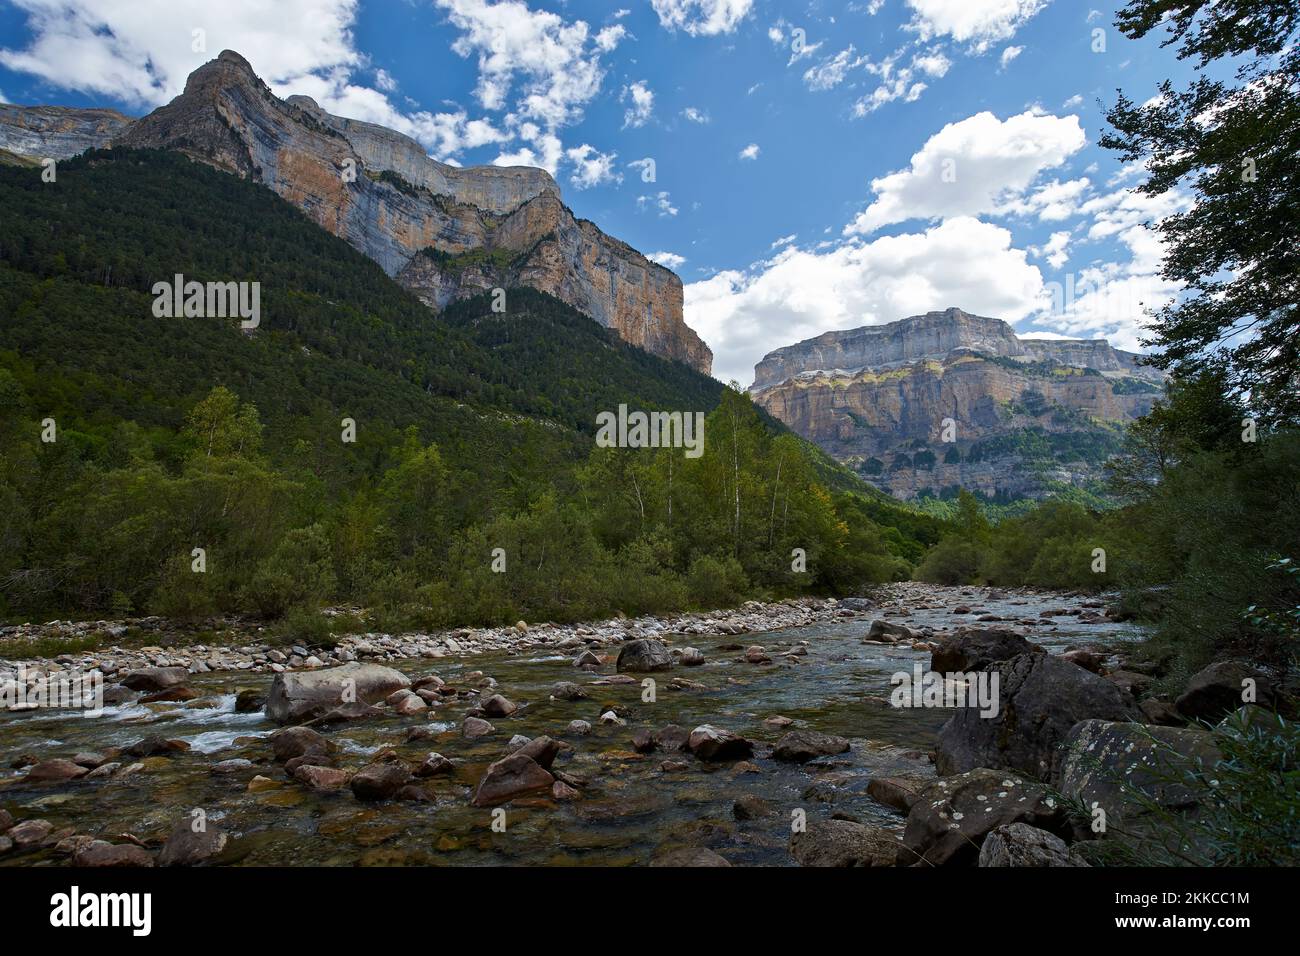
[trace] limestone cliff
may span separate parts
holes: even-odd
[[[710,371],[713,354],[682,318],[682,287],[679,277],[574,214],[563,203],[559,187],[545,170],[528,167],[454,167],[433,160],[415,140],[378,125],[332,116],[306,96],[276,97],[240,55],[227,51],[192,73],[182,94],[164,106],[100,139],[85,136],[80,149],[69,139],[67,155],[107,143],[132,147],[174,149],[229,172],[262,183],[302,209],[313,220],[366,254],[435,309],[485,288],[521,283],[553,294],[645,350]],[[0,148],[27,154],[22,132],[36,120],[0,114]]]
[[[38,160],[45,158],[64,159],[77,155],[88,149],[106,146],[130,125],[132,119],[112,109],[89,109],[48,106],[24,107],[0,103],[0,150]]]
[[[1160,392],[1161,372],[1137,364],[1138,355],[1114,349],[1106,341],[1020,340],[1006,323],[950,309],[875,327],[823,335],[770,353],[756,368],[753,396],[766,410],[881,487],[901,497],[950,494],[960,487],[1002,499],[1043,495],[1057,483],[1090,484],[1101,476],[1103,460],[1118,448],[1121,425],[1147,412]]]

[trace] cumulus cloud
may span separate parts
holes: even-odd
[[[1008,46],[1002,52],[1000,56],[1000,68],[1004,69],[1016,58],[1023,52],[1024,46]]]
[[[671,30],[680,29],[692,36],[709,36],[732,32],[749,13],[752,7],[752,0],[650,0],[662,26]]]
[[[760,153],[760,147],[755,143],[750,143],[739,152],[738,158],[742,160],[756,160]]]
[[[1054,200],[1063,201],[1067,192],[1058,185],[1035,200],[1025,200],[1025,193],[1043,171],[1059,166],[1085,145],[1085,136],[1076,116],[1060,117],[1030,111],[1002,120],[986,111],[943,127],[914,155],[908,168],[871,181],[875,199],[845,230],[846,234],[868,234],[883,226],[915,218],[924,219],[1006,213],[1046,207]]]
[[[573,167],[569,178],[570,183],[580,190],[603,184],[621,182],[623,176],[615,170],[616,153],[601,153],[589,144],[583,144],[565,151],[565,155]]]
[[[828,331],[884,323],[931,310],[955,306],[1015,322],[1032,314],[1041,302],[1042,275],[1027,259],[1026,251],[1014,248],[1009,230],[961,216],[921,232],[878,238],[870,242],[851,240],[820,252],[787,245],[775,256],[744,270],[729,270],[685,286],[685,318],[715,350],[714,374],[721,379],[750,383],[754,364],[773,348]]]
[[[956,42],[969,44],[973,52],[983,53],[996,43],[1010,39],[1020,27],[1047,5],[1048,0],[906,0],[907,5],[914,13],[906,28],[919,34],[922,41],[937,37],[950,37]]]
[[[463,58],[476,57],[479,72],[476,96],[485,110],[505,109],[516,82],[521,85],[513,109],[515,114],[553,128],[578,121],[586,104],[598,93],[605,74],[600,57],[614,48],[624,34],[621,24],[606,28],[593,37],[586,21],[567,21],[552,12],[532,10],[520,0],[434,0],[462,34],[452,45],[452,50]]]
[[[654,94],[649,88],[644,81],[637,81],[624,87],[620,97],[620,101],[629,103],[628,107],[625,111],[623,128],[638,128],[644,126],[649,120],[653,110]]]
[[[686,261],[685,257],[675,253],[666,251],[660,251],[647,254],[646,258],[671,270],[675,270],[681,267]]]

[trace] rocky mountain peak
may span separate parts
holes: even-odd
[[[645,350],[710,371],[713,353],[683,321],[681,279],[589,222],[578,220],[563,202],[557,182],[543,169],[528,167],[456,167],[434,160],[415,139],[379,125],[332,115],[307,96],[276,97],[242,55],[228,49],[192,72],[180,96],[136,121],[96,118],[83,111],[52,119],[38,108],[0,108],[0,148],[16,154],[65,157],[106,145],[175,150],[220,169],[263,184],[303,210],[317,224],[348,241],[435,309],[488,288],[526,285],[556,296]]]

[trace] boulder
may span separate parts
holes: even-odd
[[[25,782],[39,784],[54,784],[67,782],[82,777],[88,773],[88,769],[70,760],[61,758],[52,758],[38,762],[29,768],[24,778]]]
[[[1100,674],[1104,661],[1103,654],[1087,649],[1075,649],[1066,652],[1061,655],[1063,659],[1082,667],[1094,673]]]
[[[467,717],[462,724],[462,734],[465,739],[476,739],[485,736],[494,732],[495,728],[490,722],[477,717]]]
[[[572,701],[586,699],[588,695],[580,686],[575,683],[565,681],[556,683],[552,691],[552,696],[559,700]]]
[[[428,704],[420,695],[412,691],[403,689],[395,692],[386,699],[386,703],[398,714],[402,716],[413,716],[427,710]]]
[[[997,715],[986,717],[976,708],[959,708],[940,730],[935,763],[940,775],[958,774],[979,767],[1016,770],[1047,781],[1060,760],[1060,744],[1078,721],[1094,718],[1113,720],[1141,720],[1141,713],[1131,696],[1105,679],[1049,654],[1025,653],[995,666],[1000,678]]]
[[[877,777],[869,780],[866,790],[867,794],[878,803],[905,814],[909,811],[919,798],[921,791],[933,780],[919,777]]]
[[[868,640],[892,642],[918,640],[923,636],[910,627],[882,619],[872,620],[867,636]]]
[[[210,823],[206,824],[202,830],[195,832],[192,821],[186,820],[178,824],[167,839],[157,859],[157,864],[161,866],[193,866],[207,862],[218,856],[227,847],[228,835],[219,827]]]
[[[1058,833],[1068,833],[1067,813],[1043,785],[1009,771],[978,768],[961,774],[936,780],[924,788],[908,814],[903,841],[906,849],[899,862],[938,865],[967,865],[976,863],[980,847],[987,835],[999,827],[1019,822]]]
[[[337,751],[337,746],[318,732],[306,727],[292,727],[276,731],[268,737],[275,760],[282,762],[311,753],[320,754],[329,754]]]
[[[516,752],[529,757],[544,769],[549,770],[555,758],[564,746],[558,741],[543,735],[529,741]]]
[[[494,694],[482,702],[482,710],[487,717],[508,717],[517,711],[517,705],[500,694]]]
[[[390,799],[403,787],[412,781],[412,775],[407,767],[400,760],[387,760],[368,765],[353,775],[349,783],[354,796],[360,800],[372,801]]]
[[[979,867],[1081,867],[1089,865],[1072,853],[1066,843],[1056,835],[1023,823],[1014,823],[999,827],[987,836],[980,850],[978,861]]]
[[[699,649],[692,647],[687,647],[682,650],[679,660],[682,665],[688,667],[701,666],[706,663],[705,655]]]
[[[619,672],[653,672],[670,670],[673,666],[672,657],[667,648],[661,642],[651,639],[640,639],[626,642],[620,650],[615,668]]]
[[[654,733],[654,738],[657,748],[668,753],[687,749],[691,733],[684,728],[675,724],[669,724]]]
[[[796,832],[791,835],[789,844],[791,855],[801,867],[891,867],[896,865],[901,845],[897,836],[877,828],[845,820],[832,819],[823,821],[809,821],[805,832]]]
[[[588,649],[581,652],[575,657],[572,663],[574,667],[597,667],[601,665],[602,661],[600,657],[592,651]]]
[[[1275,692],[1272,680],[1263,672],[1245,663],[1236,661],[1220,661],[1199,672],[1190,679],[1182,695],[1176,699],[1175,704],[1180,713],[1190,720],[1216,721],[1235,711],[1245,703],[1257,703],[1270,708],[1275,705]],[[1254,682],[1255,698],[1247,701],[1243,696],[1249,680]]]
[[[744,760],[753,755],[753,744],[748,740],[729,731],[706,724],[695,728],[688,737],[687,748],[700,760],[710,761]]]
[[[188,670],[183,667],[149,667],[129,672],[120,682],[124,686],[134,691],[156,692],[184,684],[190,677]]]
[[[341,790],[346,787],[351,776],[346,770],[341,770],[336,767],[323,767],[318,764],[304,763],[293,768],[293,778],[320,793],[332,793],[337,790]]]
[[[795,730],[783,735],[777,743],[772,755],[774,759],[787,762],[805,763],[818,757],[848,752],[851,743],[845,738],[807,730]]]
[[[715,852],[706,848],[694,847],[676,849],[654,857],[649,864],[652,867],[669,867],[673,868],[692,867],[730,867],[731,865],[727,860]]]
[[[301,723],[324,715],[344,704],[374,704],[384,700],[396,691],[409,688],[410,680],[397,670],[377,664],[351,662],[337,667],[307,672],[280,673],[275,676],[266,703],[266,717],[280,724]]]
[[[425,778],[445,774],[450,774],[454,772],[454,764],[450,759],[436,752],[430,752],[416,768],[414,772],[417,777]]]
[[[932,652],[930,670],[939,673],[971,672],[985,669],[991,664],[1011,659],[1019,655],[1032,652],[1034,646],[1019,632],[1006,628],[984,628],[969,627],[960,629],[940,642],[937,648]]]
[[[45,841],[53,831],[53,826],[48,821],[41,819],[27,819],[13,825],[7,830],[6,835],[18,849],[27,849],[39,845]]]
[[[73,855],[72,862],[74,866],[99,868],[110,867],[150,867],[154,865],[153,859],[147,851],[133,843],[114,845],[98,839],[85,845]]]
[[[1205,792],[1196,779],[1187,780],[1187,771],[1205,771],[1202,779],[1210,777],[1221,756],[1212,733],[1197,727],[1179,728],[1148,725],[1140,723],[1085,720],[1076,725],[1064,741],[1064,754],[1056,780],[1057,789],[1065,796],[1080,801],[1088,808],[1098,807],[1104,811],[1107,828],[1118,824],[1131,831],[1143,828],[1143,817],[1150,817],[1156,806],[1179,813],[1193,814]]]
[[[165,756],[189,750],[189,744],[182,740],[165,738],[159,735],[150,735],[125,748],[123,753],[132,757],[141,758],[153,756]]]
[[[471,803],[477,807],[488,807],[505,803],[517,797],[532,793],[551,790],[555,778],[527,754],[516,752],[489,765],[477,787]]]

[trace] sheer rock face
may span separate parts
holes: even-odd
[[[66,136],[65,156],[102,145],[173,149],[223,170],[262,183],[303,210],[312,219],[371,258],[434,309],[486,289],[522,283],[554,295],[649,352],[685,362],[707,374],[713,354],[683,320],[680,278],[572,213],[562,202],[559,187],[545,170],[528,167],[452,167],[431,159],[416,141],[381,126],[329,115],[307,96],[276,97],[240,55],[227,51],[192,73],[181,96],[137,121],[127,121],[103,135]],[[0,113],[0,147],[27,154],[30,137],[22,131],[38,122],[33,109],[18,117]],[[465,264],[454,257],[483,250],[486,262]],[[418,256],[425,249],[436,249],[441,257]],[[112,113],[81,110],[70,114]]]
[[[754,401],[795,430],[894,495],[907,498],[960,486],[992,496],[1036,496],[1052,482],[1083,484],[1100,476],[1102,462],[1118,440],[1116,426],[1146,414],[1157,396],[1163,373],[1137,364],[1137,355],[1112,348],[1106,341],[1020,340],[1007,323],[951,309],[876,327],[830,333],[772,352],[755,367]],[[944,441],[944,419],[952,419],[952,441]]]
[[[24,107],[0,103],[0,149],[37,160],[47,158],[58,160],[73,157],[89,149],[106,146],[133,122],[131,118],[111,109],[44,106]]]

